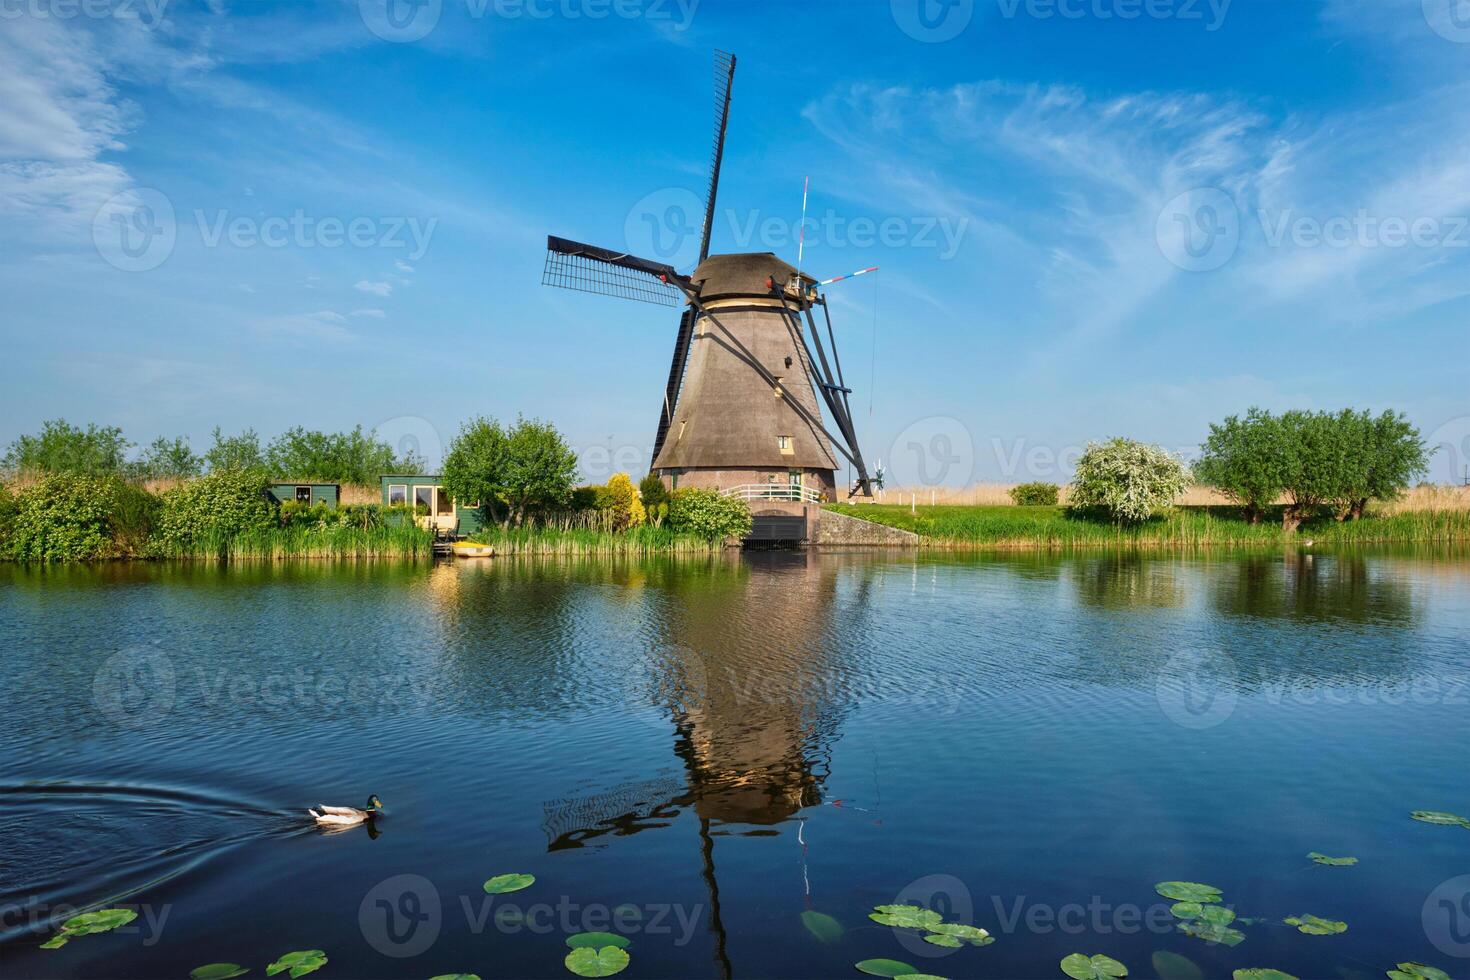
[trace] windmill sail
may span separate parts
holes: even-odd
[[[686,295],[677,283],[682,278],[671,266],[651,260],[554,236],[548,236],[547,252],[543,274],[543,284],[585,292],[611,296],[673,307],[683,304]]]
[[[715,112],[713,149],[711,155],[710,172],[699,257],[702,263],[708,256],[715,212],[718,185],[721,169],[725,139],[728,123],[736,61],[735,54],[716,50],[714,60]]]

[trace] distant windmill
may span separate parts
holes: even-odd
[[[683,308],[659,417],[651,466],[671,486],[717,487],[728,493],[766,500],[810,501],[836,498],[834,448],[851,463],[856,477],[848,495],[872,495],[870,479],[859,448],[827,303],[816,281],[769,252],[708,255],[737,59],[729,53],[715,52],[715,132],[698,265],[686,276],[667,264],[617,251],[550,236],[542,284]],[[820,307],[825,328],[825,344],[814,311]],[[836,432],[824,424],[818,396]]]

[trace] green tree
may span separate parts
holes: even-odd
[[[213,444],[205,454],[204,459],[210,473],[255,470],[264,470],[265,462],[258,436],[254,429],[247,429],[237,436],[224,436],[220,427],[216,426],[212,431]]]
[[[1284,490],[1283,426],[1269,413],[1253,406],[1242,419],[1232,415],[1219,424],[1211,424],[1209,436],[1201,448],[1201,456],[1194,467],[1195,478],[1242,504],[1249,524],[1259,523],[1266,509]]]
[[[1368,474],[1359,496],[1351,500],[1350,513],[1354,519],[1363,518],[1370,499],[1395,500],[1415,481],[1427,473],[1431,452],[1416,426],[1411,424],[1403,414],[1385,411],[1372,421],[1368,442]]]
[[[673,492],[668,505],[668,525],[679,533],[696,535],[711,541],[734,537],[742,538],[749,534],[753,525],[752,515],[745,501],[735,498],[725,497],[715,490],[688,488]]]
[[[62,419],[44,421],[40,434],[21,436],[11,443],[3,460],[6,469],[17,474],[46,474],[73,473],[95,475],[115,474],[124,471],[126,454],[131,445],[124,437],[121,428],[109,426],[102,427],[89,423],[85,429],[73,426]]]
[[[203,460],[193,452],[186,437],[177,437],[172,440],[159,436],[143,451],[140,457],[129,469],[140,478],[148,479],[197,477],[202,472]]]
[[[506,462],[500,495],[508,507],[512,520],[519,524],[533,511],[564,507],[571,498],[577,473],[577,456],[552,424],[518,417],[516,425],[506,433]]]
[[[1079,460],[1069,496],[1071,505],[1080,508],[1100,508],[1117,523],[1135,523],[1144,521],[1172,505],[1174,501],[1188,487],[1188,473],[1178,459],[1161,448],[1122,438],[1115,438],[1103,443],[1090,443]]]
[[[1347,491],[1350,464],[1341,426],[1334,417],[1325,413],[1293,410],[1282,414],[1279,420],[1281,431],[1280,450],[1282,485],[1289,501],[1283,510],[1283,531],[1293,532],[1325,505]]]
[[[638,488],[640,498],[646,509],[650,509],[668,502],[669,492],[661,477],[657,474],[651,472],[640,481]]]
[[[375,483],[381,474],[415,470],[422,464],[416,459],[398,460],[390,444],[367,433],[359,425],[349,432],[329,433],[297,427],[288,430],[271,441],[265,452],[265,462],[270,472],[278,478],[318,480],[362,485]]]
[[[504,508],[500,495],[504,486],[508,455],[508,439],[505,431],[497,420],[478,417],[462,425],[444,459],[441,478],[442,488],[456,500],[468,502],[479,501],[491,520],[503,521]]]

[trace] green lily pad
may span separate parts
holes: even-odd
[[[1223,926],[1229,925],[1236,920],[1236,913],[1227,907],[1216,905],[1203,906],[1199,915],[1199,920],[1212,925]]]
[[[233,963],[212,963],[193,969],[190,974],[191,980],[231,980],[249,972],[249,968]]]
[[[625,950],[617,946],[609,946],[598,949],[587,947],[574,949],[566,956],[564,963],[569,971],[579,976],[594,978],[611,976],[621,972],[629,965],[630,957]]]
[[[1414,820],[1436,825],[1453,826],[1459,826],[1470,829],[1470,818],[1440,811],[1424,811],[1413,811],[1410,815]]]
[[[630,945],[630,940],[620,935],[604,932],[585,932],[568,936],[565,941],[567,946],[572,949],[587,948],[600,949],[610,946],[625,949]]]
[[[1204,980],[1203,972],[1194,962],[1179,954],[1164,950],[1160,950],[1153,953],[1151,961],[1155,971],[1160,980]]]
[[[1210,885],[1191,882],[1175,881],[1156,883],[1156,890],[1161,896],[1178,901],[1206,904],[1220,902],[1222,895],[1220,890]]]
[[[996,940],[983,928],[957,923],[942,923],[928,928],[931,933],[952,937],[975,946],[984,946],[992,943]]]
[[[1286,918],[1284,923],[1297,927],[1300,932],[1310,935],[1326,935],[1339,934],[1347,931],[1347,923],[1339,921],[1322,919],[1314,915],[1305,914]]]
[[[266,967],[266,976],[273,976],[284,971],[289,971],[289,976],[293,980],[319,969],[327,963],[328,959],[324,951],[317,949],[288,952]]]
[[[908,964],[896,960],[881,958],[862,960],[854,965],[859,972],[869,975],[890,978],[917,974],[917,970]]]
[[[810,934],[820,942],[830,944],[839,941],[844,933],[842,925],[833,916],[809,909],[802,912],[801,917],[802,924]]]
[[[1397,964],[1397,969],[1387,971],[1387,976],[1393,980],[1452,980],[1446,972],[1437,968],[1420,963],[1411,961]]]
[[[137,919],[137,912],[129,909],[111,908],[82,913],[72,917],[63,922],[57,935],[40,946],[44,949],[54,949],[62,947],[71,939],[83,936],[107,932],[128,924]]]
[[[870,919],[884,925],[900,928],[927,929],[941,924],[943,920],[940,914],[931,910],[911,905],[884,905],[875,907],[875,911],[869,915]]]
[[[1102,954],[1097,954],[1090,957],[1080,953],[1073,953],[1062,959],[1060,965],[1062,972],[1075,980],[1113,980],[1127,976],[1127,968],[1119,962]]]
[[[932,933],[923,937],[924,941],[937,946],[948,948],[960,948],[963,944],[958,938],[940,933]]]
[[[1356,865],[1359,860],[1355,857],[1333,857],[1317,852],[1311,852],[1306,856],[1316,864],[1327,866],[1340,867]]]
[[[535,882],[535,875],[520,873],[509,873],[495,876],[484,882],[483,889],[487,894],[505,894],[525,889]]]
[[[1250,968],[1233,970],[1233,980],[1298,980],[1295,976],[1275,969],[1265,968]]]
[[[1198,919],[1204,907],[1201,903],[1195,902],[1176,902],[1170,909],[1171,913],[1177,918],[1188,920]]]
[[[946,980],[946,978],[928,974],[919,974],[904,974],[892,979],[894,980]]]
[[[473,974],[443,974],[429,979],[432,980],[480,980],[480,976]]]
[[[1178,926],[1179,930],[1187,935],[1209,942],[1231,947],[1238,945],[1246,938],[1244,933],[1228,925],[1209,922],[1201,919],[1183,923]]]

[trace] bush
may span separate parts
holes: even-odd
[[[606,485],[599,490],[597,503],[598,509],[608,516],[611,530],[621,532],[646,523],[646,510],[627,473],[620,473],[612,476]]]
[[[262,473],[247,471],[222,471],[176,487],[164,495],[152,549],[163,555],[193,553],[200,542],[210,541],[222,544],[240,534],[266,530],[278,526],[278,514],[267,492],[268,480]]]
[[[16,518],[18,507],[17,501],[5,486],[0,485],[0,559],[9,554],[9,542]]]
[[[9,537],[9,555],[24,561],[83,561],[129,554],[147,535],[152,509],[149,494],[114,477],[62,474],[47,477],[20,495]]]
[[[749,508],[743,500],[724,497],[714,490],[691,488],[676,491],[671,495],[668,507],[668,524],[675,533],[686,533],[710,540],[734,537],[743,537],[749,534],[753,523]]]
[[[1054,506],[1058,503],[1059,489],[1057,485],[1045,482],[1033,482],[1019,485],[1011,488],[1008,493],[1015,504],[1019,506]]]
[[[1171,506],[1188,485],[1188,473],[1178,459],[1161,448],[1122,438],[1115,438],[1104,443],[1090,443],[1079,461],[1071,488],[1070,504],[1078,508],[1097,508],[1105,512],[1117,523],[1135,523],[1144,521]]]
[[[651,472],[642,479],[638,486],[640,499],[646,508],[651,509],[661,504],[667,504],[669,497],[669,491],[660,476]]]

